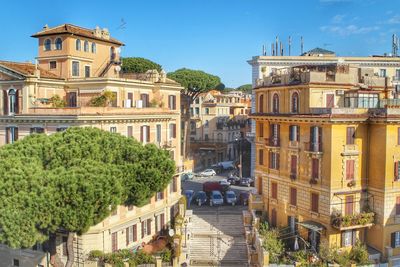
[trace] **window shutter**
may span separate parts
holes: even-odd
[[[341,247],[345,247],[346,245],[345,241],[346,237],[346,231],[343,231],[341,234]]]
[[[151,228],[151,219],[147,219],[147,235],[151,235],[151,231],[152,233]]]
[[[259,152],[259,165],[263,165],[263,161],[264,163],[263,158],[263,149],[260,149]]]
[[[397,160],[394,164],[394,179],[396,182],[399,178],[399,163]]]
[[[319,177],[319,160],[314,158],[312,160],[312,178],[314,179],[318,179]]]
[[[295,126],[291,125],[289,127],[289,139],[290,141],[294,141],[294,127]]]
[[[295,126],[296,130],[296,141],[300,141],[300,126],[296,125],[298,126]]]
[[[145,236],[145,223],[147,222],[143,221],[141,223],[141,237],[144,238]]]
[[[315,193],[311,193],[311,210],[314,212],[318,212],[319,200],[319,195]]]
[[[136,242],[137,240],[137,224],[133,225],[133,242]]]
[[[397,196],[396,199],[396,215],[400,215],[400,196]]]
[[[16,90],[15,101],[15,113],[18,114],[19,112],[19,94],[20,90]]]
[[[395,240],[396,236],[395,238],[396,232],[392,232],[394,233],[391,233],[391,247],[394,248],[396,247]]]
[[[280,168],[280,154],[279,153],[275,153],[276,155],[276,169],[279,170]]]
[[[14,141],[17,141],[18,139],[18,129],[16,126],[14,129]]]
[[[273,157],[272,159],[273,152],[271,151],[269,151],[269,168],[272,168],[273,166]]]
[[[322,127],[317,127],[318,129],[318,141],[317,139],[319,151],[322,151]]]
[[[347,127],[346,142],[346,144],[354,144],[354,137],[355,131],[355,127]]]
[[[291,155],[291,173],[289,174],[296,176],[297,176],[297,156],[295,155]]]
[[[176,110],[176,96],[173,96],[173,109]]]
[[[173,138],[176,138],[176,124],[173,124]]]
[[[290,201],[291,205],[296,206],[297,206],[297,189],[295,188],[291,188],[290,191]]]
[[[146,126],[147,129],[146,134],[147,134],[146,138],[146,142],[150,142],[150,126]]]
[[[347,160],[346,163],[346,180],[353,180],[354,178],[354,160]]]
[[[397,141],[398,139],[397,144],[400,145],[400,127],[398,127],[398,132]]]
[[[127,126],[127,135],[128,137],[132,137],[133,135],[133,127],[131,126]]]
[[[127,227],[126,230],[126,246],[130,245],[129,244],[130,231],[130,227]]]
[[[144,140],[143,135],[145,134],[143,132],[144,126],[141,126],[140,129],[140,141],[143,142]]]
[[[353,200],[353,196],[346,196],[345,199],[345,214],[348,215],[352,215],[353,213],[353,204],[354,206]]]
[[[9,144],[10,142],[9,138],[10,132],[10,127],[6,127],[5,134],[5,138],[6,144]]]
[[[8,95],[7,90],[3,90],[3,101],[4,115],[8,115]]]

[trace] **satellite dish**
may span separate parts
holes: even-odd
[[[168,233],[169,236],[171,237],[175,236],[173,235],[175,234],[174,229],[170,229]]]
[[[115,69],[118,73],[119,72],[121,71],[121,67],[119,65],[115,67]]]

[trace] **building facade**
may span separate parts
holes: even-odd
[[[83,127],[95,127],[136,139],[144,144],[151,143],[169,151],[177,166],[176,174],[169,186],[150,199],[148,204],[142,207],[132,207],[119,206],[116,211],[101,223],[90,228],[88,232],[75,238],[75,263],[83,263],[85,256],[92,250],[100,250],[104,252],[110,252],[125,248],[136,249],[163,231],[168,229],[170,223],[178,211],[177,203],[181,196],[179,174],[183,171],[181,154],[180,109],[180,85],[166,77],[166,73],[153,70],[141,75],[129,75],[121,72],[120,49],[123,44],[110,36],[108,30],[97,28],[92,30],[67,24],[52,28],[45,27],[42,31],[32,35],[39,40],[37,64],[0,61],[0,140],[0,145],[12,143],[32,133],[52,134],[72,126]],[[0,250],[0,258],[11,261],[19,260],[22,266],[36,266],[41,262],[42,266],[47,266],[45,255],[39,250],[14,251],[2,246]],[[66,253],[65,246],[66,237],[60,234],[58,250],[64,261]],[[102,98],[108,100],[99,103]],[[35,263],[30,257],[36,257]]]
[[[195,158],[202,159],[194,162],[196,170],[203,169],[222,161],[234,161],[238,159],[239,153],[239,141],[249,130],[248,114],[250,113],[250,96],[239,92],[232,92],[225,94],[215,90],[199,95],[191,105],[190,111],[191,115],[190,128],[190,143],[191,152]]]
[[[290,237],[302,236],[313,250],[318,250],[323,239],[331,246],[344,249],[353,246],[357,239],[367,244],[372,259],[381,260],[386,259],[397,265],[400,257],[400,226],[396,218],[400,215],[400,186],[398,182],[398,164],[400,129],[400,106],[398,81],[400,77],[400,59],[391,57],[339,58],[331,54],[327,56],[283,57],[256,57],[252,59],[255,105],[255,112],[251,116],[256,122],[255,136],[256,184],[259,195],[254,195],[252,199],[259,202],[257,209],[265,212],[271,225],[278,227],[286,227]],[[293,67],[283,69],[282,65]],[[275,69],[270,71],[272,65]]]

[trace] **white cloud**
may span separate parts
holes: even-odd
[[[332,19],[332,23],[333,23],[337,24],[342,22],[345,17],[345,15],[337,14],[339,15],[335,15]]]
[[[322,3],[340,3],[345,2],[349,2],[352,0],[318,0]]]
[[[335,34],[342,36],[346,36],[358,34],[363,34],[379,30],[379,26],[367,26],[369,27],[363,26],[356,26],[358,25],[350,24],[352,25],[348,25],[332,26],[334,25],[324,26],[320,27],[320,31],[327,32]]]
[[[391,24],[400,24],[400,15],[395,15],[393,16],[386,21],[386,23]]]

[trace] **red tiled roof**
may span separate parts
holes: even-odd
[[[15,72],[25,76],[29,76],[34,75],[36,67],[35,64],[29,63],[24,63],[5,61],[0,61],[0,66],[1,66]],[[40,77],[42,78],[61,79],[63,79],[55,74],[54,74],[39,67],[38,66],[38,70],[40,70]]]
[[[86,37],[93,39],[100,40],[106,42],[112,43],[123,46],[124,44],[118,40],[110,37],[111,38],[107,39],[95,36],[94,32],[95,31],[90,29],[84,28],[70,24],[65,24],[51,28],[45,29],[32,35],[31,37],[37,37],[53,35],[60,34],[71,34],[79,36]]]

